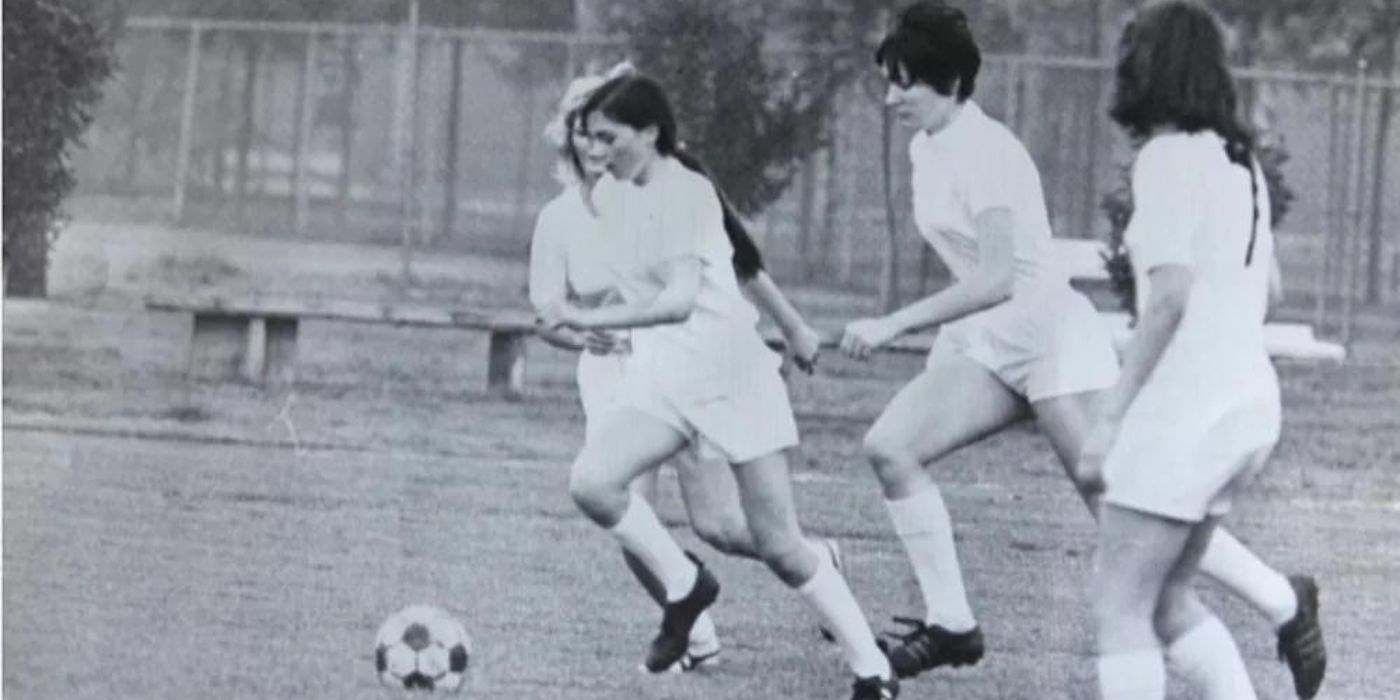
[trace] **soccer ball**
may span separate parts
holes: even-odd
[[[414,605],[394,613],[381,626],[376,636],[375,663],[380,682],[392,687],[427,692],[456,692],[464,685],[470,654],[470,640],[463,626],[445,611],[431,606]]]

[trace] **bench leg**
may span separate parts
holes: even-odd
[[[518,396],[523,392],[525,334],[512,331],[499,331],[490,333],[488,369],[488,390],[508,396]]]
[[[250,330],[250,318],[240,316],[195,314],[193,320],[193,330],[186,360],[186,375],[192,378],[222,381],[237,380],[243,376]]]
[[[267,319],[265,326],[266,337],[262,381],[276,385],[292,384],[295,380],[295,364],[297,352],[298,326],[297,319]]]

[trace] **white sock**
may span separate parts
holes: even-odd
[[[1098,659],[1097,664],[1100,695],[1103,700],[1165,700],[1165,669],[1161,649],[1148,649],[1102,655]]]
[[[915,573],[925,604],[925,621],[945,628],[953,632],[966,632],[977,625],[968,601],[957,555],[950,517],[938,486],[931,485],[905,498],[885,501],[894,529],[904,546]]]
[[[886,657],[879,649],[867,620],[843,577],[836,570],[826,552],[816,553],[817,547],[811,547],[817,556],[817,565],[813,576],[798,588],[799,593],[817,610],[827,628],[835,635],[852,670],[858,678],[877,676],[887,679],[891,677],[892,672]]]
[[[1256,700],[1256,695],[1239,651],[1229,631],[1217,617],[1211,616],[1172,642],[1167,648],[1166,657],[1173,670],[1181,675],[1200,691],[1202,700]]]
[[[1276,628],[1292,619],[1297,611],[1297,598],[1286,577],[1267,565],[1226,530],[1216,530],[1201,562],[1200,570],[1218,581],[1266,615]]]
[[[645,499],[632,496],[623,518],[609,531],[625,549],[637,557],[665,586],[667,600],[672,602],[684,598],[694,586],[699,568],[685,554],[660,521]]]

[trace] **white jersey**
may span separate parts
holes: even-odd
[[[1232,392],[1243,383],[1263,382],[1264,388],[1276,381],[1264,344],[1263,328],[1268,302],[1268,277],[1274,251],[1268,190],[1262,172],[1255,166],[1257,196],[1251,196],[1250,171],[1228,160],[1221,137],[1210,131],[1193,134],[1176,133],[1154,137],[1141,148],[1132,170],[1134,213],[1124,236],[1135,275],[1139,313],[1151,293],[1147,273],[1160,265],[1180,265],[1191,269],[1193,282],[1182,320],[1144,391],[1167,390],[1164,385],[1180,384],[1185,399],[1199,401],[1211,394]],[[1246,265],[1252,228],[1255,232],[1251,261]],[[1252,221],[1257,205],[1258,221]]]
[[[1010,209],[1015,217],[1014,247],[1015,287],[1019,290],[1044,282],[1065,283],[1068,277],[1057,268],[1052,248],[1051,231],[1038,170],[1023,145],[1005,126],[987,116],[975,102],[968,100],[953,121],[934,134],[921,131],[911,139],[909,150],[912,168],[913,211],[918,229],[957,279],[966,279],[979,265],[980,248],[973,220],[984,211],[1002,207]]]
[[[602,258],[604,251],[601,223],[588,207],[578,186],[570,186],[545,205],[538,214],[531,245],[529,279],[529,294],[532,305],[540,307],[570,299],[587,306],[594,306],[608,300],[602,299],[615,289],[615,282]]]
[[[659,161],[650,181],[643,185],[606,178],[595,187],[594,196],[608,241],[606,262],[624,300],[631,303],[652,299],[665,287],[660,271],[664,263],[693,256],[702,260],[702,280],[695,307],[687,321],[632,330],[633,356],[628,366],[649,374],[665,388],[693,398],[707,392],[725,393],[748,364],[770,362],[776,366],[776,356],[768,353],[756,331],[758,313],[742,294],[732,264],[733,249],[724,230],[721,203],[711,181],[670,157]]]

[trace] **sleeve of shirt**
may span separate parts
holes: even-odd
[[[1007,208],[1018,214],[1019,193],[1030,187],[1039,187],[1038,177],[1034,170],[1034,163],[1017,142],[991,144],[979,157],[958,165],[962,172],[962,197],[968,209],[967,213],[969,222],[988,210],[999,208]]]
[[[688,257],[697,257],[707,264],[730,264],[733,252],[724,229],[722,208],[714,187],[705,177],[697,175],[681,179],[670,195],[658,241],[658,262]]]
[[[1145,144],[1135,160],[1132,175],[1133,214],[1124,235],[1134,267],[1145,273],[1164,264],[1190,266],[1192,262],[1192,239],[1202,215],[1197,183],[1178,143],[1169,137],[1158,137]]]
[[[529,267],[529,298],[532,305],[537,308],[564,301],[567,296],[567,262],[564,243],[562,222],[553,208],[547,205],[538,215],[531,243]]]

